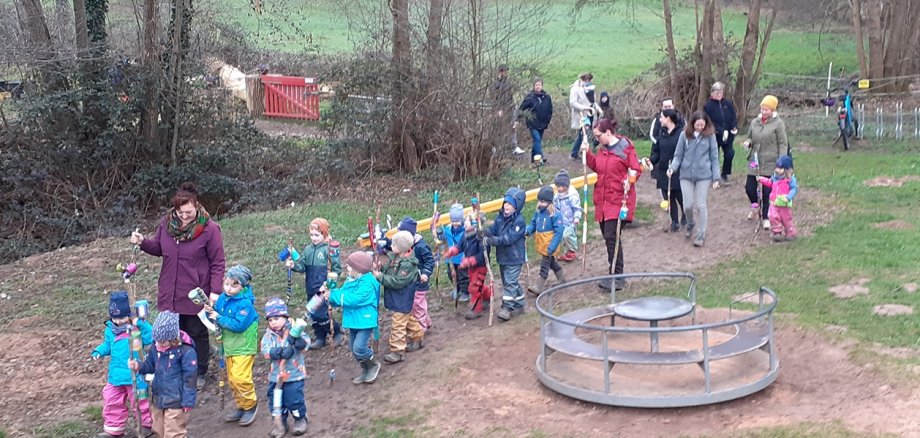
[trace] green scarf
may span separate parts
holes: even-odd
[[[169,219],[168,224],[168,233],[179,242],[191,241],[201,235],[204,230],[209,219],[209,214],[201,205],[197,205],[197,218],[184,227],[182,227],[181,222],[174,207],[168,214]]]

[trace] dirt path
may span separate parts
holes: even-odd
[[[350,381],[359,368],[344,349],[307,352],[310,378],[307,393],[311,436],[336,437],[348,435],[376,418],[388,417],[388,422],[369,426],[416,429],[417,436],[647,436],[702,435],[784,424],[839,421],[854,430],[920,436],[920,396],[915,389],[887,381],[868,368],[852,363],[847,344],[831,342],[822,335],[798,329],[790,317],[782,318],[777,334],[781,371],[777,382],[763,392],[735,401],[701,408],[650,410],[612,408],[575,401],[545,389],[536,379],[533,366],[540,346],[532,299],[528,304],[529,314],[508,324],[487,328],[485,318],[468,323],[447,304],[433,296],[435,327],[429,332],[425,349],[409,355],[406,363],[384,368],[376,385],[353,386]],[[40,424],[80,417],[87,406],[99,406],[105,368],[88,361],[88,353],[97,341],[99,329],[95,324],[61,330],[42,323],[54,318],[55,310],[29,311],[30,316],[15,316],[30,306],[1,300],[0,315],[11,321],[0,334],[0,413],[0,423],[15,437]],[[627,272],[680,270],[697,271],[769,244],[768,232],[760,232],[753,245],[749,244],[754,224],[744,219],[749,205],[738,183],[711,193],[709,230],[705,248],[692,248],[681,234],[663,233],[664,212],[656,208],[656,223],[623,230]],[[221,436],[229,438],[267,436],[271,426],[264,380],[267,368],[261,359],[255,368],[260,396],[260,419],[248,429],[220,423],[215,384],[199,394],[200,406],[193,412],[189,435],[196,437]],[[98,241],[86,247],[34,257],[0,268],[0,276],[33,276],[32,288],[58,287],[54,279],[40,274],[53,261],[66,256],[87,269],[106,269],[105,254],[121,242]],[[810,206],[818,197],[806,188],[801,193],[796,217],[805,236],[829,217]],[[606,273],[606,259],[593,223],[587,276]],[[646,176],[639,182],[640,202],[650,206],[659,203],[652,179]],[[333,366],[339,379],[331,386],[326,376]],[[567,265],[570,278],[578,276],[579,263]],[[547,155],[553,164],[566,159],[561,153]]]

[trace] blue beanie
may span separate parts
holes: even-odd
[[[462,205],[458,203],[451,205],[449,213],[451,223],[452,222],[463,222],[464,218],[464,213]]]
[[[272,297],[266,302],[265,309],[266,319],[273,317],[281,316],[288,317],[288,308],[285,302],[281,298],[277,297]]]
[[[777,160],[776,166],[779,168],[786,169],[790,169],[794,167],[792,158],[786,155],[781,155]]]
[[[252,278],[252,274],[250,270],[246,267],[242,265],[235,265],[226,271],[225,277],[238,281],[243,287],[249,286],[251,282]]]
[[[411,217],[407,216],[402,219],[397,228],[398,231],[406,231],[413,235],[416,234],[417,228],[417,222]]]
[[[153,337],[155,341],[164,342],[179,339],[179,315],[173,311],[165,310],[158,314],[153,326]]]
[[[127,291],[115,291],[110,294],[109,307],[108,309],[109,315],[112,319],[128,317],[132,316],[132,312]]]
[[[569,187],[571,182],[570,177],[566,170],[562,169],[557,174],[554,179],[554,185],[562,187]]]

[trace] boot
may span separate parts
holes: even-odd
[[[361,365],[362,370],[361,374],[353,378],[352,382],[357,385],[365,383],[367,377],[368,367],[368,362],[362,359],[359,363],[360,367]]]
[[[559,270],[554,272],[557,280],[556,285],[566,284],[567,280],[565,277],[564,270],[560,268]]]
[[[274,426],[274,427],[270,433],[270,437],[273,438],[281,438],[285,435],[287,431],[286,428],[283,423],[279,423]]]
[[[527,291],[535,296],[539,296],[543,292],[547,279],[539,275],[536,281],[536,285],[528,286]]]
[[[147,438],[154,437],[155,435],[153,431],[150,427],[142,427],[141,432],[140,438]]]
[[[502,307],[502,309],[498,312],[496,316],[500,321],[505,322],[510,320],[511,318],[511,314],[509,309]]]
[[[483,314],[485,312],[479,311],[481,312],[477,312],[472,309],[470,309],[464,314],[464,318],[467,320],[472,320],[480,318]]]
[[[245,412],[241,409],[237,408],[232,412],[228,414],[224,417],[224,421],[232,423],[233,422],[238,422],[242,417],[244,413]]]
[[[296,436],[303,435],[306,431],[307,427],[307,423],[308,423],[306,418],[297,418],[294,423],[292,430],[292,434]]]
[[[407,346],[406,351],[407,352],[413,352],[421,349],[424,348],[423,340],[419,339],[421,340],[415,341],[410,341]]]
[[[405,359],[403,353],[397,352],[391,352],[384,356],[384,361],[388,362],[393,364],[401,362]]]
[[[364,361],[367,365],[365,378],[364,383],[371,384],[375,382],[378,376],[381,366],[380,362],[374,359],[373,355],[372,357]]]
[[[344,340],[344,336],[342,332],[341,331],[337,333],[333,336],[334,346],[338,347],[342,345]]]
[[[243,427],[246,427],[252,424],[255,420],[258,409],[258,404],[251,409],[244,410],[242,415],[237,424]]]

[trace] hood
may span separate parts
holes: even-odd
[[[521,212],[525,204],[526,198],[526,194],[523,190],[519,188],[514,187],[507,190],[502,201],[511,203],[514,206],[517,213]]]

